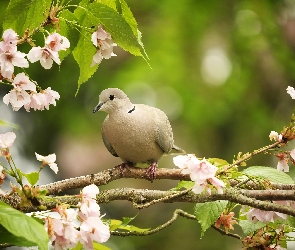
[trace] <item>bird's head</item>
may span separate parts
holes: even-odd
[[[131,107],[133,107],[127,95],[121,90],[117,88],[109,88],[104,90],[103,90],[99,96],[99,101],[98,105],[94,108],[93,113],[97,112],[98,111],[104,111],[108,113],[114,112],[122,108],[127,110]]]

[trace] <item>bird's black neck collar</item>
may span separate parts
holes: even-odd
[[[128,113],[133,113],[131,112],[135,111],[135,106],[130,110],[129,109]]]

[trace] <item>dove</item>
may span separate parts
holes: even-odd
[[[125,93],[121,90],[117,88],[109,88],[102,91],[99,97],[99,104],[94,108],[93,113],[99,111],[103,111],[108,114],[102,125],[101,131],[104,144],[109,152],[114,156],[119,157],[123,162],[119,167],[134,166],[139,163],[145,163],[149,165],[146,173],[152,181],[156,176],[156,170],[159,160],[164,154],[168,154],[173,149],[181,153],[185,152],[182,149],[174,145],[173,132],[169,121],[165,113],[159,109],[143,104],[133,104]]]

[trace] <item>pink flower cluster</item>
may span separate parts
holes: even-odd
[[[274,222],[274,221],[279,219],[281,220],[285,220],[287,219],[287,215],[285,214],[273,211],[266,211],[255,208],[250,208],[246,206],[242,206],[242,215],[246,215],[248,221],[256,223],[258,221],[265,223]],[[295,208],[295,205],[293,201],[273,201],[273,203],[281,204],[281,205],[289,207]]]
[[[104,30],[101,25],[99,25],[97,31],[92,34],[92,36],[91,40],[95,47],[97,47],[97,51],[95,55],[93,57],[92,65],[90,66],[94,66],[96,64],[100,64],[103,58],[106,59],[108,59],[112,57],[117,55],[113,53],[113,47],[116,46],[111,37],[111,35]]]
[[[214,187],[218,193],[223,193],[223,187],[225,187],[225,183],[221,180],[214,176],[217,172],[218,168],[210,163],[205,159],[200,160],[192,154],[184,155],[180,155],[173,158],[174,164],[182,169],[182,173],[186,174],[190,174],[191,180],[195,182],[195,184],[192,191],[196,193],[196,194],[200,194],[204,189],[211,195],[211,187]]]
[[[18,111],[22,106],[29,112],[31,108],[35,110],[44,110],[44,108],[49,109],[50,104],[56,105],[56,100],[60,99],[60,95],[49,87],[44,90],[42,90],[38,93],[36,89],[36,85],[30,81],[29,77],[24,74],[26,73],[19,73],[14,77],[12,84],[14,88],[7,94],[3,98],[3,102],[7,105],[10,103],[14,111]]]
[[[19,73],[14,78],[14,66],[26,68],[29,67],[29,62],[25,57],[27,56],[30,62],[40,61],[41,65],[46,69],[51,69],[54,60],[58,65],[60,62],[58,51],[65,50],[70,47],[70,43],[68,39],[55,32],[47,37],[45,41],[45,45],[42,49],[40,46],[32,48],[27,55],[24,53],[17,51],[18,34],[12,29],[8,29],[4,31],[0,45],[0,79],[5,79],[12,84],[13,88],[9,93],[4,96],[3,101],[6,105],[11,104],[14,111],[18,111],[22,106],[29,112],[30,109],[39,110],[49,109],[49,105],[56,105],[56,100],[60,99],[60,95],[49,87],[43,91],[41,88],[36,89],[36,84],[31,81],[24,73]]]
[[[56,210],[57,214],[54,214],[45,218],[45,227],[48,233],[54,249],[66,249],[75,247],[79,242],[84,245],[83,249],[93,249],[93,241],[100,243],[106,242],[109,239],[110,235],[109,227],[102,222],[101,218],[99,205],[96,203],[95,198],[99,191],[97,187],[93,184],[84,188],[81,195],[82,199],[81,203],[78,203],[79,209],[67,209],[64,205],[57,206]]]
[[[14,66],[26,68],[30,67],[29,66],[29,64],[26,58],[25,59],[26,54],[21,52],[17,51],[17,45],[18,37],[17,33],[13,30],[12,29],[8,29],[6,30],[5,30],[2,37],[2,41],[0,43],[0,71],[2,78],[12,79],[13,74],[14,70]]]
[[[40,61],[41,65],[46,69],[50,69],[53,65],[53,61],[60,65],[61,62],[59,56],[58,52],[61,50],[65,50],[69,48],[70,44],[69,40],[65,37],[55,32],[54,33],[49,35],[46,39],[45,42],[45,46],[41,48],[40,46],[36,47],[33,47],[29,52],[27,56],[28,60],[33,63],[37,61]]]

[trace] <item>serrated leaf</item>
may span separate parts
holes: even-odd
[[[49,239],[46,231],[45,230],[43,225],[39,223],[34,219],[15,209],[3,202],[0,202],[0,222],[3,227],[12,234],[18,237],[24,238],[26,242],[31,242],[38,246],[40,250],[48,250],[48,245]]]
[[[246,174],[258,177],[262,177],[267,179],[272,182],[276,183],[287,184],[294,184],[294,182],[292,178],[289,175],[274,168],[262,166],[251,166],[253,167],[249,167],[242,171],[243,174]]]
[[[117,0],[101,0],[100,2],[103,4],[108,6],[115,10],[117,10]]]
[[[239,222],[239,226],[240,225],[245,236],[250,234],[255,231],[266,226],[266,224],[262,222],[258,221],[255,223],[253,223],[247,220],[240,220]]]
[[[189,181],[182,181],[178,182],[177,186],[171,189],[171,190],[175,191],[174,190],[178,191],[177,190],[183,189],[181,188],[187,189],[192,188],[195,184],[195,182]]]
[[[137,214],[133,217],[123,217],[122,224],[122,225],[126,226],[127,225],[136,218],[138,214]]]
[[[23,176],[25,176],[29,183],[33,186],[37,183],[40,177],[40,176],[39,172],[33,172],[26,174],[27,173],[23,173],[22,172]]]
[[[41,23],[45,21],[48,15],[52,1],[53,0],[10,0],[10,1],[5,14],[5,19],[3,25],[3,30],[11,28],[15,31],[21,36],[23,35],[28,27],[31,33],[35,29],[40,26]]]
[[[90,38],[86,32],[81,32],[80,38],[76,47],[73,51],[73,55],[79,66],[80,70],[80,75],[78,81],[78,87],[77,92],[78,92],[80,85],[88,80],[94,74],[98,67],[98,65],[95,65],[91,67],[93,57],[96,52],[96,50],[93,45],[90,39]]]
[[[201,226],[201,238],[202,238],[205,232],[219,217],[224,210],[228,202],[229,201],[212,201],[214,202],[198,203],[196,204],[194,209],[195,209],[194,213],[197,219]]]

